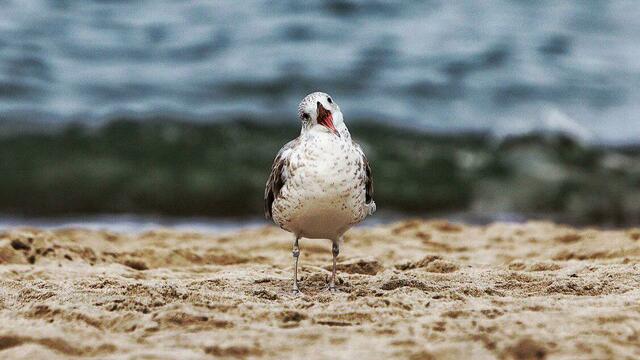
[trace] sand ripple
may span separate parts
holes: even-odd
[[[218,236],[158,229],[137,235],[75,229],[48,231],[26,228],[0,232],[0,358],[160,358],[338,358],[481,359],[634,358],[640,356],[640,243],[639,230],[611,231],[569,228],[548,223],[500,224],[478,227],[414,220],[374,228],[353,230],[347,235],[339,261],[338,294],[326,291],[331,256],[329,242],[304,239],[301,244],[301,296],[291,296],[291,237],[272,226]]]

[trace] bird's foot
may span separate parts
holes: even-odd
[[[292,295],[295,296],[302,296],[304,295],[300,290],[297,285],[295,285],[292,290]]]
[[[331,293],[334,294],[338,293],[339,291],[336,286],[331,284],[327,284],[324,288],[323,290]]]

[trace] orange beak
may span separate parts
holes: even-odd
[[[318,100],[317,105],[317,120],[318,124],[324,126],[330,130],[334,134],[340,137],[340,135],[333,123],[333,118],[331,112],[323,107],[321,103]]]

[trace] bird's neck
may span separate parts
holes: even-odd
[[[306,136],[320,134],[334,136],[338,139],[345,141],[351,141],[351,137],[350,133],[348,129],[344,123],[340,123],[335,126],[338,131],[340,135],[339,137],[331,132],[325,127],[321,125],[317,124],[307,125],[303,124],[301,131],[301,136]]]

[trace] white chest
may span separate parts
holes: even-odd
[[[274,204],[274,219],[284,228],[305,237],[331,238],[340,235],[352,225],[360,221],[366,216],[365,197],[365,185],[363,179],[363,166],[361,156],[350,140],[327,134],[312,134],[306,138],[292,154],[287,169],[287,182],[282,189],[279,197]]]
[[[350,142],[343,141],[335,136],[311,136],[308,141],[305,141],[292,157],[291,161],[292,179],[298,189],[311,193],[339,193],[354,182],[356,173],[361,166],[358,155]]]

